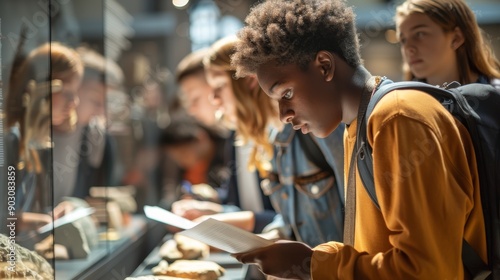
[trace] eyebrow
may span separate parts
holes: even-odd
[[[411,30],[412,30],[423,27],[427,27],[427,25],[425,24],[419,24],[415,26],[410,29]]]
[[[269,88],[269,92],[272,94],[274,94],[274,92],[273,92],[276,86],[280,85],[281,84],[283,83],[278,81],[276,82]]]
[[[411,27],[409,31],[412,31],[416,29],[424,27],[429,27],[425,24],[418,24],[418,25]],[[401,39],[402,32],[400,31],[398,35]]]

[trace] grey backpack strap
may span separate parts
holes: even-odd
[[[390,80],[384,80],[377,91],[373,95],[367,108],[365,117],[361,125],[358,137],[355,141],[359,142],[360,152],[357,161],[357,166],[363,185],[374,204],[380,211],[380,208],[375,190],[374,181],[373,166],[372,149],[367,140],[367,122],[376,105],[385,95],[392,91],[400,89],[411,89],[420,90],[426,92],[430,92],[435,96],[441,96],[443,99],[450,98],[450,93],[435,86],[419,82],[401,82],[395,83]]]

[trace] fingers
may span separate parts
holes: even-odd
[[[54,220],[60,218],[65,215],[74,210],[74,208],[72,204],[71,203],[67,201],[63,201],[55,207],[52,213]]]
[[[41,213],[41,217],[40,222],[44,224],[43,225],[51,223],[53,219],[50,215],[42,214]]]
[[[186,209],[185,204],[186,203],[182,200],[180,200],[173,203],[171,209],[173,213],[178,215],[182,215]]]
[[[212,217],[211,215],[204,215],[200,216],[194,219],[192,219],[193,222],[198,223],[204,222],[206,220]]]
[[[194,220],[202,216],[203,216],[204,213],[196,209],[190,209],[186,211],[185,211],[182,216],[183,217],[190,220]]]
[[[181,231],[182,230],[178,228],[173,226],[167,225],[166,226],[167,231],[169,231],[171,233],[176,233]]]
[[[230,254],[230,256],[236,259],[240,262],[242,261],[240,261],[242,254],[240,253],[236,253],[234,254]]]
[[[253,250],[252,252],[246,253],[242,253],[234,254],[230,255],[232,256],[238,260],[240,262],[246,264],[255,263],[253,264],[258,263],[256,259],[256,255]]]
[[[244,263],[243,260],[243,258],[248,254],[244,253],[238,253],[234,254],[231,254],[232,257],[236,258],[239,262]]]
[[[296,243],[296,241],[281,239],[276,241],[275,240],[275,244],[290,243]]]

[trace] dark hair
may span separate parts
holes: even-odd
[[[176,70],[176,80],[178,83],[188,76],[199,74],[204,74],[204,68],[203,61],[204,57],[208,54],[209,50],[210,49],[206,48],[191,53],[182,59],[179,63]]]
[[[190,116],[185,113],[180,113],[174,116],[173,116],[170,123],[166,128],[161,131],[159,144],[163,147],[171,147],[191,143],[198,141],[200,131],[206,132],[212,140],[223,138],[222,133],[213,128],[207,126],[203,124],[194,118]]]
[[[304,68],[314,58],[318,51],[325,50],[336,54],[343,58],[350,66],[355,67],[362,63],[359,52],[359,42],[356,32],[354,14],[351,8],[346,6],[344,0],[294,0],[290,1],[282,0],[269,0],[254,7],[246,18],[246,26],[239,32],[238,37],[242,40],[237,45],[237,52],[232,58],[239,77],[256,72],[257,68],[261,65],[274,60],[279,65],[296,64]]]
[[[93,80],[107,85],[119,89],[123,87],[124,76],[123,72],[116,62],[106,58],[102,55],[96,51],[86,46],[79,46],[76,50],[80,56],[84,66],[84,71],[83,82]]]

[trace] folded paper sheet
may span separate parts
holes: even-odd
[[[77,220],[90,215],[94,213],[96,209],[87,207],[88,208],[78,208],[75,210],[69,213],[54,221],[43,226],[37,230],[39,234],[43,234],[66,224],[71,223],[77,221]]]
[[[232,253],[240,253],[245,252],[273,244],[273,242],[231,225],[212,219],[208,219],[192,228],[179,233],[183,235],[197,240],[219,249]]]
[[[149,218],[169,225],[174,226],[181,229],[189,229],[195,226],[196,223],[175,214],[171,212],[156,206],[149,206],[145,205],[144,208],[145,215]]]

